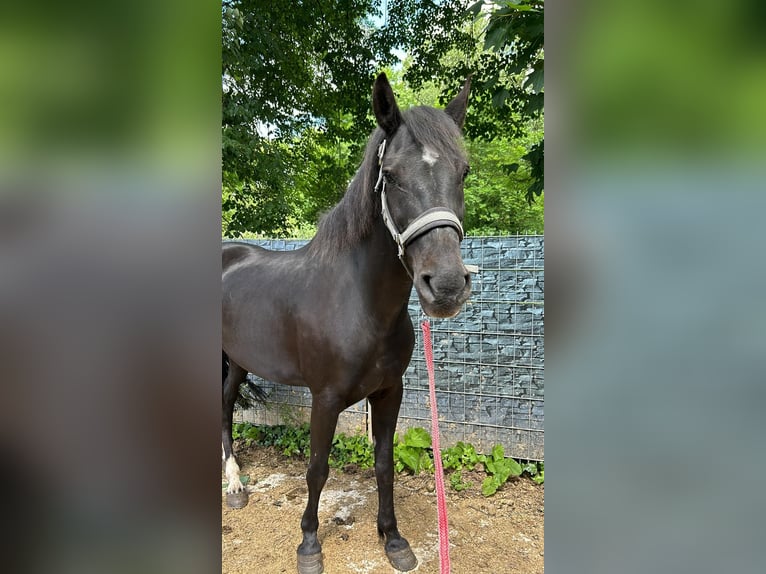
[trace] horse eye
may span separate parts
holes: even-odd
[[[390,184],[394,184],[396,183],[396,179],[392,170],[384,168],[383,171],[383,176],[385,181]]]

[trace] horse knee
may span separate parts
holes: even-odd
[[[380,456],[376,458],[374,467],[377,479],[380,484],[381,479],[386,482],[393,482],[394,469],[393,458],[391,457]]]
[[[321,488],[326,481],[329,475],[329,464],[327,460],[318,460],[318,459],[311,462],[307,470],[306,479],[309,487],[315,486]]]

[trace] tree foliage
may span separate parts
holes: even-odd
[[[465,206],[464,227],[468,233],[476,235],[502,235],[510,233],[542,233],[544,229],[544,210],[542,197],[531,203],[527,200],[529,187],[533,182],[531,167],[523,158],[533,146],[543,138],[543,128],[541,119],[530,123],[526,132],[513,139],[501,133],[491,138],[467,138],[466,144],[471,166],[465,185]],[[419,89],[415,90],[405,80],[412,65],[412,58],[406,58],[401,70],[385,70],[399,101],[405,107],[416,105],[426,105],[437,106],[441,92],[439,80],[430,80],[421,84]],[[507,169],[510,164],[514,169]]]
[[[439,100],[444,104],[455,95],[462,77],[473,74],[471,107],[466,124],[466,134],[470,139],[525,138],[531,123],[542,117],[544,102],[544,0],[479,0],[466,9],[462,0],[445,0],[439,4],[409,0],[395,0],[391,13],[395,22],[403,21],[411,33],[406,39],[406,46],[414,61],[406,77],[416,88],[436,77],[443,78],[446,89]],[[544,139],[532,143],[522,158],[530,167],[530,178],[527,190],[527,200],[531,203],[544,190]],[[509,173],[519,168],[516,161],[505,164]]]
[[[472,96],[466,128],[469,151],[475,152],[473,189],[467,192],[466,230],[497,233],[542,230],[542,205],[530,221],[531,207],[519,208],[519,193],[530,202],[542,192],[543,139],[541,118],[543,101],[542,0],[477,2],[468,8],[462,0],[337,0],[298,1],[289,6],[256,0],[223,0],[222,93],[222,206],[224,235],[235,237],[247,233],[283,235],[315,223],[319,214],[338,201],[361,159],[362,149],[374,125],[370,111],[370,87],[375,74],[385,67],[396,79],[394,86],[403,104],[444,104],[455,95],[469,72],[473,74]],[[390,67],[397,62],[395,47],[410,54],[403,69]]]
[[[377,3],[370,0],[317,0],[294,3],[290,9],[284,4],[251,0],[224,0],[222,13],[223,27],[222,65],[223,86],[222,113],[223,210],[227,235],[239,235],[243,230],[283,233],[292,222],[296,174],[311,181],[319,197],[335,196],[350,173],[341,156],[328,161],[328,150],[343,148],[339,142],[348,142],[352,155],[372,128],[369,112],[369,86],[379,63],[394,60],[368,18],[377,12]],[[304,173],[308,153],[313,161],[314,174]]]

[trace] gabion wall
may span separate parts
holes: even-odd
[[[515,236],[511,237],[468,237],[461,243],[465,263],[479,266],[479,272],[473,276],[472,296],[465,308],[456,318],[448,320],[428,319],[421,309],[413,289],[409,310],[416,330],[417,342],[410,367],[405,375],[405,392],[398,425],[400,433],[412,426],[430,427],[428,381],[422,344],[421,321],[430,320],[433,341],[438,407],[443,447],[450,446],[458,441],[471,442],[480,451],[489,452],[495,444],[502,444],[507,455],[519,459],[544,460],[544,236]],[[267,409],[237,413],[238,420],[270,424],[307,420],[311,399],[308,390],[258,381],[269,393]],[[369,427],[366,404],[363,400],[349,409],[339,421],[339,432],[367,432]],[[305,244],[306,240],[253,240],[249,242],[274,250],[293,250]]]

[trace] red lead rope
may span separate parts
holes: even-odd
[[[443,469],[439,441],[438,415],[435,388],[435,381],[430,326],[429,321],[422,321],[421,326],[423,334],[425,355],[429,381],[432,427],[432,444],[435,467],[435,485],[437,496],[437,513],[438,521],[440,574],[450,574],[450,564],[448,530],[448,524],[445,495]]]

